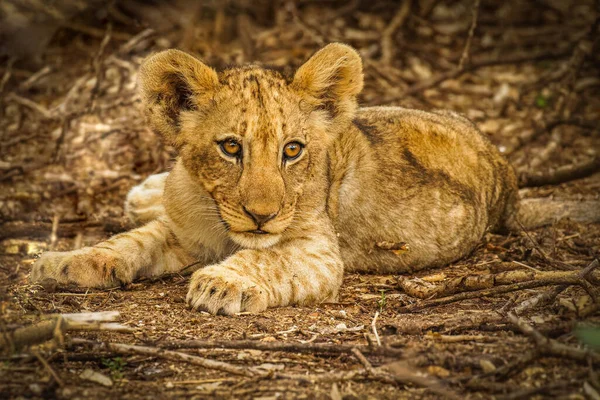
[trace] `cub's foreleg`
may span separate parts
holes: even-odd
[[[221,262],[196,271],[192,277],[186,301],[192,308],[219,314],[232,314],[243,311],[258,312],[270,307],[284,306],[292,304],[302,305],[335,300],[342,281],[343,267],[335,238],[311,234],[310,238],[293,239],[266,249],[249,249],[240,251]]]
[[[131,282],[136,278],[161,275],[165,273],[178,271],[193,261],[180,246],[164,219],[158,219],[136,229],[115,236],[95,246],[67,252],[46,252],[34,264],[31,275],[31,280],[35,282],[49,278],[53,278],[60,284],[67,284],[71,283],[85,287],[110,287]]]

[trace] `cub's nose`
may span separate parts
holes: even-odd
[[[259,228],[266,223],[274,218],[275,218],[278,213],[278,212],[267,214],[263,214],[254,212],[250,210],[245,207],[243,207],[244,212],[257,224]]]

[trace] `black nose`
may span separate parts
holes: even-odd
[[[243,209],[245,213],[253,219],[253,220],[259,227],[263,225],[270,220],[274,218],[277,214],[278,213],[266,214],[260,214],[252,212],[244,207]]]

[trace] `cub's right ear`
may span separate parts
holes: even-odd
[[[208,104],[219,84],[217,73],[197,59],[187,53],[177,50],[166,50],[148,57],[141,65],[138,76],[138,89],[141,95],[145,112],[152,128],[178,147],[182,117],[186,113],[197,111]]]

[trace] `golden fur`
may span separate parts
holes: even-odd
[[[518,202],[515,174],[493,145],[466,118],[451,112],[427,112],[394,107],[357,108],[356,98],[363,86],[362,62],[356,51],[343,44],[330,44],[318,52],[289,79],[272,70],[249,66],[217,72],[192,56],[173,49],[150,56],[140,68],[139,85],[150,126],[176,147],[180,155],[172,172],[152,176],[129,193],[125,209],[133,221],[147,224],[90,248],[64,253],[46,253],[34,264],[32,280],[49,279],[86,286],[109,286],[126,283],[140,277],[176,271],[199,259],[204,266],[192,275],[187,301],[195,309],[227,314],[293,304],[309,304],[336,299],[344,270],[398,273],[443,265],[469,254],[489,229],[515,228]],[[400,256],[374,246],[379,241],[407,242],[411,250]],[[299,157],[285,160],[282,148],[293,141],[305,146]],[[240,144],[240,153],[233,158],[221,148],[224,140]]]

